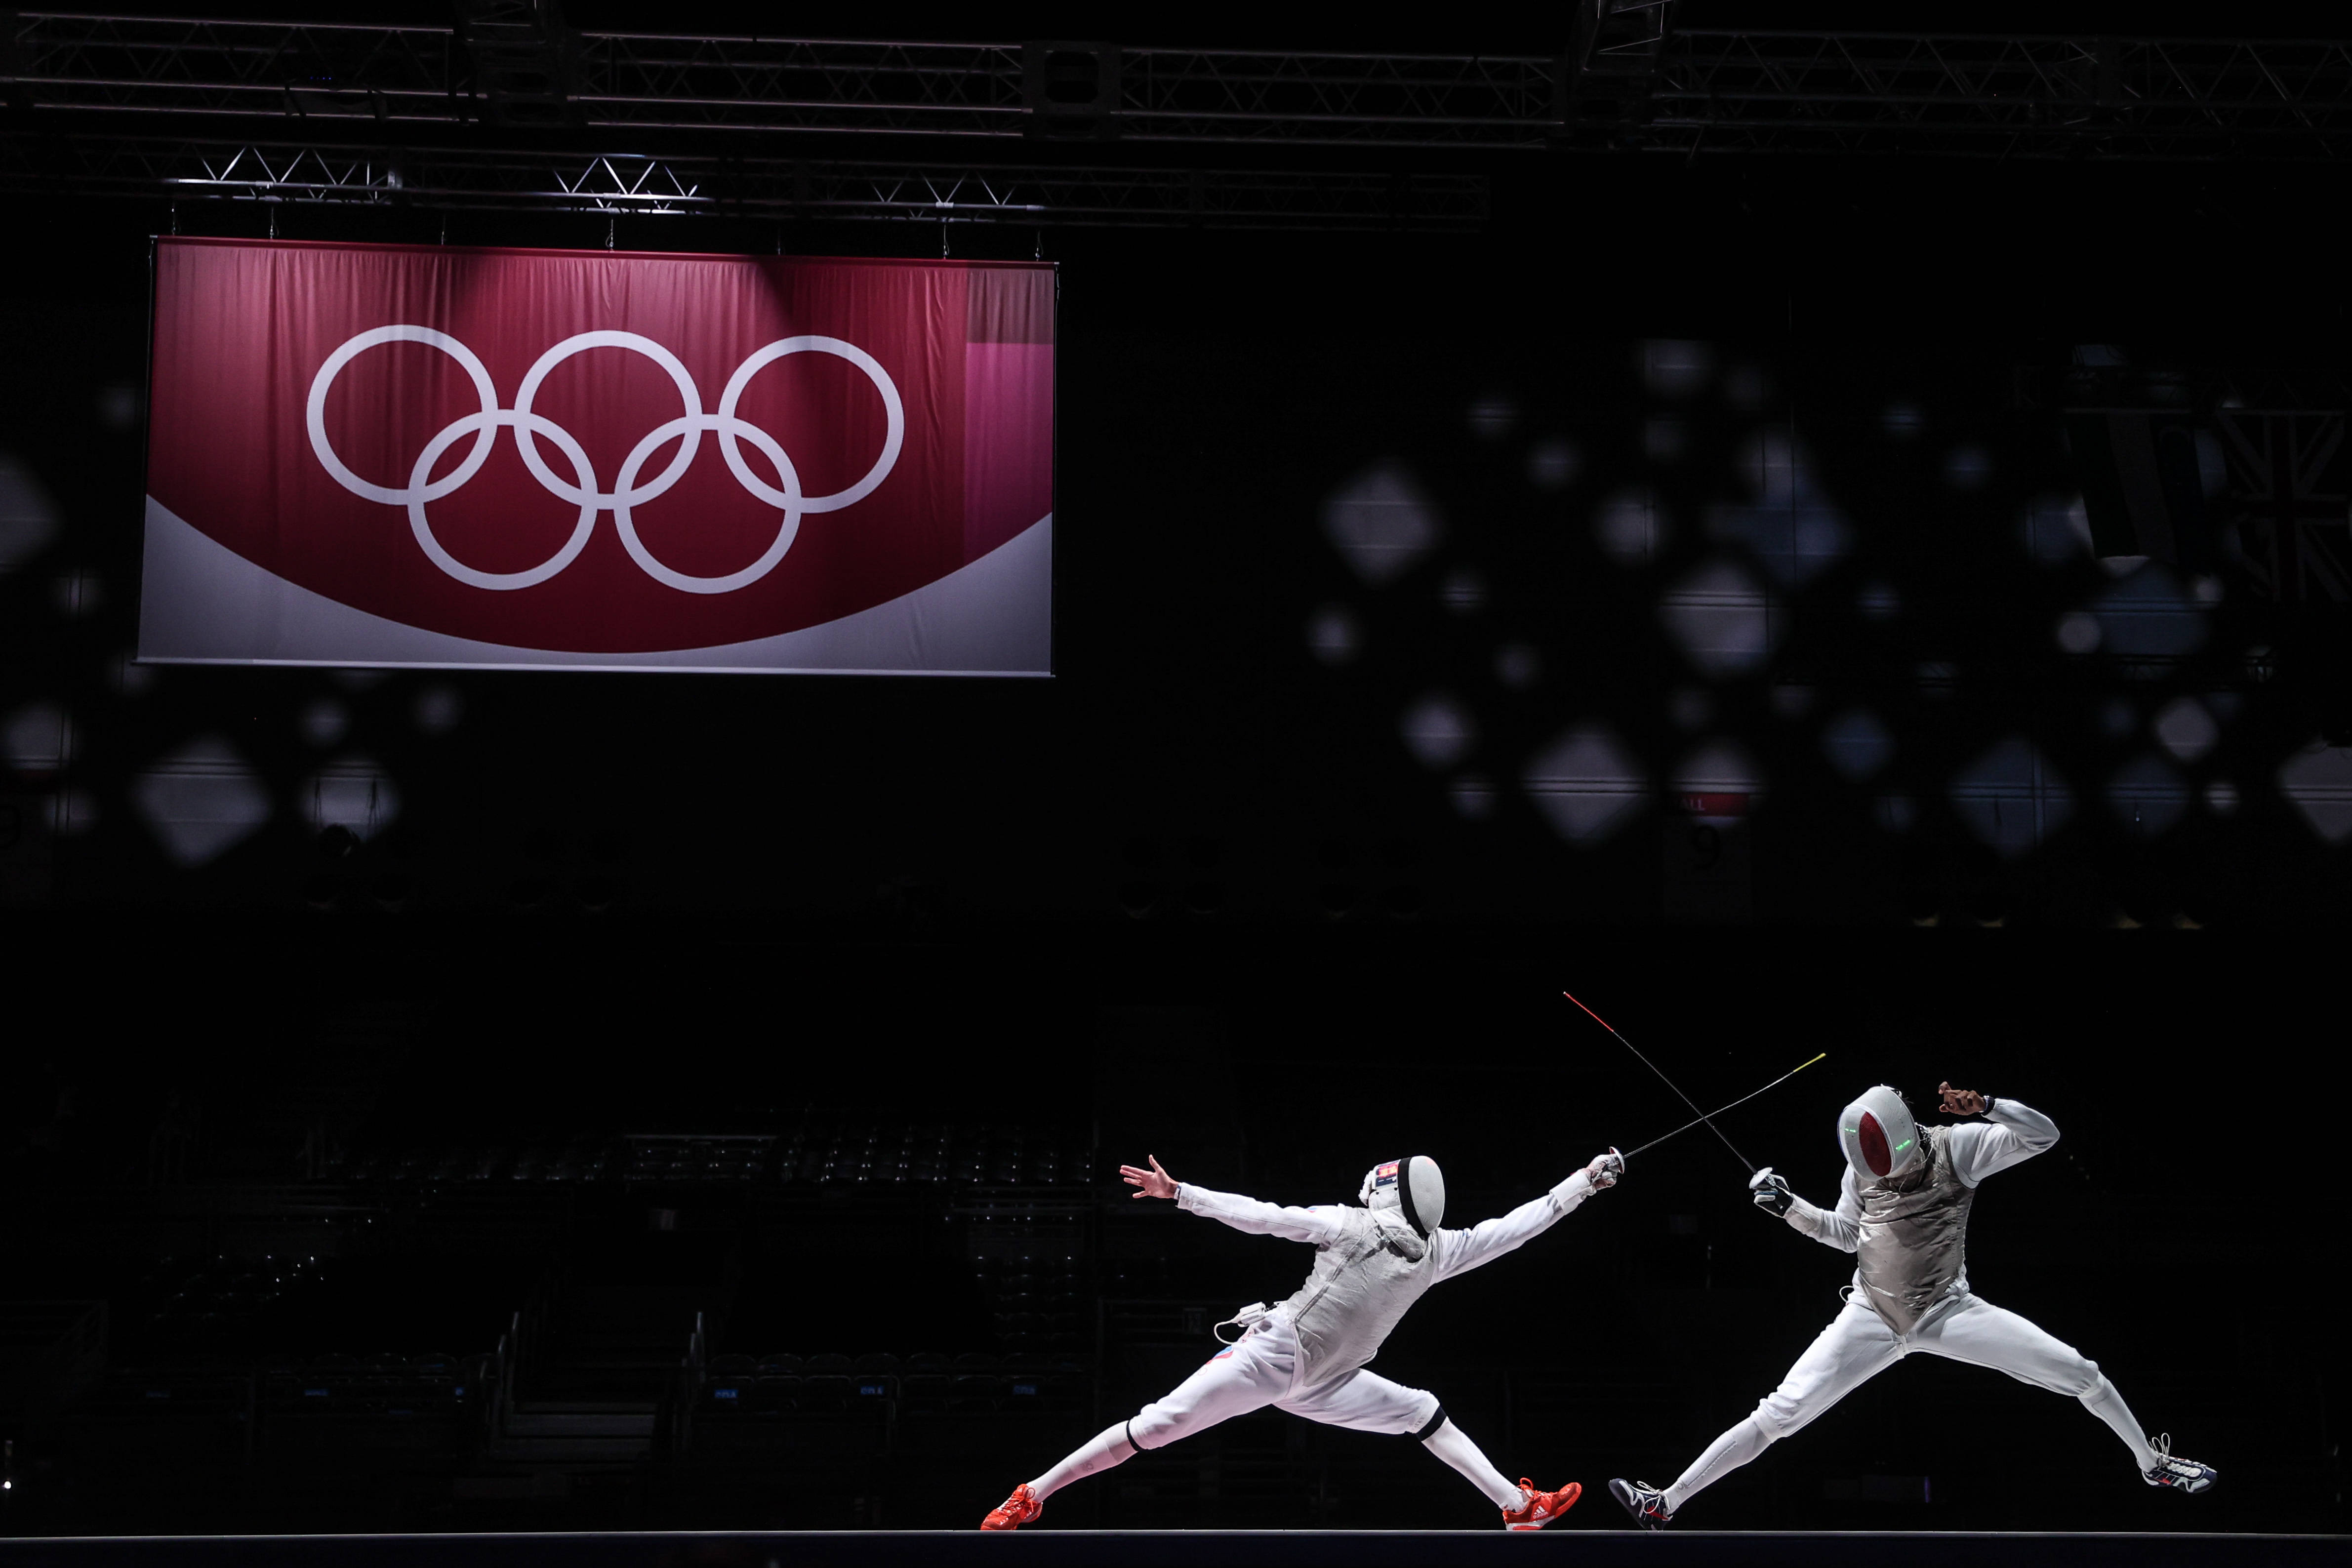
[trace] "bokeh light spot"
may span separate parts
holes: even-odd
[[[1957,812],[1979,839],[2006,859],[2021,855],[2039,846],[2073,815],[2073,796],[2064,780],[2028,740],[2014,735],[1991,747],[1953,779],[1949,794]]]
[[[1654,492],[1635,486],[1618,492],[1603,502],[1595,514],[1595,538],[1604,554],[1622,566],[1647,564],[1662,552],[1669,532],[1665,517]]]
[[[1665,628],[1689,662],[1704,674],[1719,677],[1751,670],[1767,659],[1779,635],[1769,594],[1744,569],[1726,556],[1706,561],[1681,580],[1663,597],[1659,614]]]
[[[1650,340],[1640,345],[1640,363],[1644,384],[1652,393],[1667,398],[1684,398],[1701,390],[1714,375],[1715,355],[1711,343],[1686,340]]]
[[[2318,740],[2289,758],[2278,770],[2279,785],[2315,831],[2329,844],[2339,844],[2352,835],[2352,747],[2330,747]]]
[[[2153,727],[2158,742],[2175,758],[2185,762],[2194,761],[2211,749],[2219,738],[2219,726],[2205,706],[2191,696],[2182,695],[2166,706],[2157,714]]]
[[[1465,707],[1447,693],[1432,693],[1409,706],[1401,717],[1401,731],[1410,752],[1425,766],[1433,769],[1449,768],[1468,752],[1476,739],[1475,723]]]
[[[1327,538],[1364,580],[1376,585],[1386,583],[1408,570],[1435,547],[1443,532],[1436,508],[1407,473],[1396,465],[1385,463],[1368,468],[1332,494],[1325,502],[1323,521]]]
[[[1514,690],[1523,690],[1530,686],[1540,677],[1542,671],[1541,656],[1537,649],[1526,643],[1510,643],[1496,650],[1495,664],[1496,678],[1506,686]]]
[[[1576,844],[1591,844],[1608,838],[1639,812],[1648,798],[1648,779],[1640,765],[1608,727],[1595,722],[1571,728],[1537,754],[1523,772],[1522,784],[1531,801],[1559,835]]]
[[[1563,489],[1573,481],[1580,467],[1580,457],[1575,446],[1564,439],[1556,437],[1538,442],[1529,449],[1527,460],[1527,473],[1529,483],[1540,490],[1554,491]]]
[[[171,860],[184,868],[213,862],[261,827],[271,816],[271,800],[253,771],[226,739],[216,736],[198,738],[157,759],[133,779],[130,790],[132,804]]]
[[[1308,621],[1306,636],[1307,644],[1316,658],[1327,664],[1337,666],[1352,661],[1360,650],[1360,631],[1356,617],[1345,608],[1338,605],[1326,605],[1316,612]]]

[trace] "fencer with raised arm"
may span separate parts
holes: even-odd
[[[2203,1491],[2217,1479],[2212,1468],[2170,1455],[2168,1437],[2149,1440],[2098,1364],[2019,1315],[1986,1302],[1969,1289],[1965,1259],[1965,1228],[1980,1182],[2051,1147],[2060,1136],[2050,1118],[2013,1099],[1995,1099],[1946,1084],[1938,1088],[1940,1112],[1984,1119],[1921,1130],[1899,1093],[1884,1085],[1872,1088],[1843,1110],[1837,1127],[1847,1166],[1835,1208],[1822,1209],[1794,1195],[1786,1180],[1764,1166],[1748,1183],[1755,1204],[1810,1238],[1858,1257],[1844,1308],[1749,1416],[1724,1433],[1667,1489],[1613,1479],[1611,1491],[1643,1528],[1661,1529],[1701,1490],[1818,1417],[1864,1382],[1906,1355],[1921,1352],[1982,1366],[2076,1398],[2122,1438],[2148,1484],[2188,1492]]]
[[[1444,1182],[1435,1162],[1423,1155],[1381,1164],[1366,1174],[1356,1205],[1284,1207],[1173,1180],[1154,1157],[1147,1167],[1121,1167],[1136,1197],[1175,1200],[1180,1207],[1239,1229],[1314,1246],[1318,1255],[1305,1285],[1285,1301],[1247,1307],[1217,1328],[1226,1345],[1175,1389],[1095,1437],[1034,1480],[1024,1484],[983,1521],[983,1530],[1010,1530],[1036,1519],[1045,1500],[1065,1485],[1267,1405],[1326,1424],[1416,1437],[1500,1508],[1510,1530],[1539,1530],[1572,1505],[1582,1490],[1572,1483],[1549,1492],[1506,1480],[1470,1438],[1451,1422],[1433,1394],[1397,1385],[1367,1367],[1411,1305],[1430,1288],[1522,1246],[1620,1178],[1623,1162],[1611,1150],[1538,1198],[1466,1229],[1443,1229]]]

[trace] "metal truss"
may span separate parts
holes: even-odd
[[[583,32],[546,47],[532,101],[575,129],[787,132],[1510,151],[1570,142],[1676,152],[1795,151],[2145,158],[2339,156],[2352,151],[2352,45],[2345,41],[2112,39],[1674,30],[1664,0],[1591,0],[1561,57],[1484,57],[1125,48],[1105,44],[934,44]],[[486,45],[460,29],[18,13],[11,21],[5,91],[16,106],[79,119],[156,115],[446,124],[499,120],[500,87]]]
[[[953,45],[590,33],[578,35],[564,93],[578,125],[604,129],[748,131],[1013,138],[1067,128],[1052,122],[1084,120],[1083,136],[1111,129],[1118,140],[1486,147],[1540,141],[1558,96],[1559,62],[1540,59],[1127,49],[1098,46]],[[16,20],[14,90],[37,108],[108,113],[374,120],[386,122],[459,124],[483,116],[472,59],[453,29],[22,14]],[[1085,113],[1061,114],[1045,68],[1073,57],[1107,78],[1088,85]]]
[[[1647,129],[1654,145],[1669,150],[1948,153],[2018,157],[2091,157],[2106,159],[2330,158],[2352,152],[2352,42],[2342,40],[2213,40],[1688,32],[1677,36],[1662,61]]]
[[[661,159],[608,154],[571,155],[523,149],[384,149],[301,143],[121,137],[0,145],[0,188],[153,195],[177,201],[267,202],[367,206],[814,219],[1278,229],[1466,229],[1487,216],[1487,182],[1479,175],[1186,170],[691,157]]]
[[[1864,36],[1675,29],[1671,0],[1578,0],[1567,48],[1558,57],[1131,49],[1104,43],[931,44],[566,32],[533,0],[462,0],[456,28],[0,13],[0,186],[208,198],[682,214],[719,212],[943,221],[1321,228],[1467,228],[1485,221],[1491,157],[1554,147],[1703,153],[1914,153],[2084,159],[2330,159],[2352,155],[2352,42]],[[1151,144],[1296,150],[1291,169],[1177,167]],[[1445,172],[1392,173],[1347,152],[1453,156]]]
[[[5,20],[15,30],[6,51],[7,93],[13,108],[136,114],[425,120],[457,120],[463,109],[455,93],[463,53],[451,28],[294,24],[20,13]]]

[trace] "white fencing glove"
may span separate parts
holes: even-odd
[[[1584,1173],[1594,1190],[1604,1190],[1612,1186],[1621,1179],[1624,1169],[1624,1157],[1612,1146],[1606,1154],[1595,1156],[1586,1168]]]
[[[1785,1216],[1795,1200],[1795,1195],[1785,1178],[1778,1175],[1768,1166],[1756,1172],[1748,1185],[1754,1204],[1774,1216]]]

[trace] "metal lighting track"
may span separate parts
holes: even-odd
[[[1661,150],[1945,153],[1957,155],[2116,159],[2328,159],[2352,152],[2352,43],[2345,40],[2227,40],[2143,38],[1979,37],[1776,33],[1683,33],[1673,40],[1652,93],[1649,134]]]
[[[582,33],[561,92],[576,125],[601,129],[706,130],[1020,138],[1055,118],[1108,121],[1119,140],[1484,147],[1540,143],[1555,93],[1557,62],[1542,59],[1129,49]],[[16,18],[11,91],[39,109],[124,114],[301,118],[457,124],[482,117],[474,69],[457,29],[22,13]],[[1088,82],[1094,95],[1072,115],[1034,78],[1045,57],[1076,57],[1109,79]]]
[[[14,189],[549,210],[761,213],[1028,223],[1461,228],[1485,221],[1490,176],[1547,148],[1715,155],[1808,153],[2116,160],[2329,160],[2352,156],[2352,45],[2345,41],[1977,37],[1675,29],[1670,0],[1578,0],[1560,55],[1500,57],[1129,48],[1105,43],[954,44],[569,32],[514,0],[457,0],[461,25],[441,27],[23,13],[0,17],[0,184]]]
[[[573,35],[560,93],[577,128],[1013,138],[1083,122],[1082,134],[1131,141],[1523,150],[1603,129],[1662,151],[1810,149],[2135,156],[2335,156],[2352,130],[2352,44],[2343,40],[2103,38],[1683,30],[1650,38],[1644,104],[1585,99],[1569,57],[1186,50],[1090,45],[944,44],[604,33]],[[473,60],[458,29],[21,13],[13,18],[5,86],[12,102],[46,111],[461,124],[483,117]],[[1093,73],[1065,103],[1047,73],[1060,61]]]
[[[1457,229],[1475,226],[1486,217],[1486,183],[1465,174],[1392,175],[1042,165],[560,154],[520,148],[405,149],[330,147],[309,142],[120,137],[62,142],[28,160],[21,144],[0,145],[0,189],[58,189],[199,200],[677,215],[1269,229]]]

